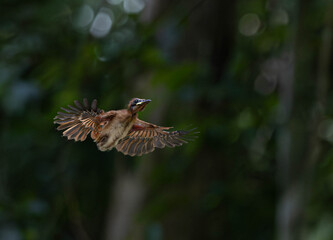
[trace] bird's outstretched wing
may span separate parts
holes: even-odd
[[[82,105],[78,100],[74,101],[75,107],[68,105],[68,108],[60,108],[65,112],[58,112],[56,117],[54,119],[54,123],[59,125],[56,130],[64,130],[63,135],[67,137],[69,140],[73,139],[76,141],[84,141],[89,133],[96,128],[100,124],[100,120],[97,116],[100,114],[104,113],[104,111],[97,108],[97,101],[95,98],[90,105],[87,99],[85,98]]]
[[[176,131],[167,131],[172,127],[162,127],[149,123],[142,121],[138,119],[134,124],[128,135],[124,138],[117,144],[116,149],[126,155],[135,156],[135,155],[140,156],[148,153],[154,151],[155,148],[163,148],[166,146],[171,147],[180,146],[193,138],[193,134],[199,133],[194,131],[194,129],[187,131],[182,130]]]

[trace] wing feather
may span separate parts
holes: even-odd
[[[87,99],[83,99],[83,104],[76,100],[74,102],[75,106],[68,105],[68,108],[60,108],[65,112],[58,112],[56,117],[54,119],[54,123],[59,125],[56,130],[64,130],[63,135],[69,139],[69,140],[73,139],[76,141],[84,141],[87,137],[90,132],[99,126],[101,120],[97,116],[102,113],[104,113],[104,111],[97,108],[97,101],[94,99],[90,105]]]
[[[165,146],[165,145],[162,141],[158,136],[155,136],[154,139],[154,146],[158,148],[164,148]]]
[[[97,101],[98,100],[94,99],[91,104],[91,108],[93,111],[97,111]]]
[[[185,138],[199,132],[193,132],[194,129],[187,131],[183,130],[177,131],[173,131],[169,132],[170,127],[163,127],[159,126],[149,123],[137,119],[128,135],[124,139],[120,141],[116,147],[116,149],[126,155],[135,156],[140,156],[148,153],[154,151],[155,148],[163,148],[166,146],[171,147],[180,146],[187,142]]]
[[[81,110],[85,110],[84,109],[82,105],[79,101],[75,100],[74,102],[77,107]]]
[[[83,100],[84,110],[89,110],[89,103],[87,99],[85,97]]]

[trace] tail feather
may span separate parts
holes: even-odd
[[[83,105],[77,100],[74,101],[75,107],[68,105],[68,108],[60,108],[65,112],[58,112],[56,117],[54,119],[54,123],[59,125],[56,129],[60,131],[64,129],[63,136],[70,140],[73,139],[76,141],[84,141],[97,124],[96,116],[103,111],[97,108],[97,101],[93,100],[91,106],[86,98],[83,101]]]

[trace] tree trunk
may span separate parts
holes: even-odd
[[[319,47],[312,42],[316,39],[318,26],[310,25],[308,21],[313,14],[314,4],[315,1],[299,1],[298,6],[297,3],[294,11],[298,13],[297,20],[298,22],[294,38],[294,74],[287,76],[283,79],[283,86],[280,92],[280,111],[279,116],[282,120],[278,136],[278,179],[281,189],[281,195],[277,210],[277,227],[278,239],[285,240],[302,239],[303,237],[306,205],[311,187],[311,179],[314,172],[314,168],[321,152],[321,147],[318,131],[319,126],[324,117],[325,111],[329,74],[330,57],[332,41],[332,27],[330,19],[326,19],[325,27],[322,32],[321,37],[321,43]],[[327,17],[331,12],[331,8],[327,8]]]

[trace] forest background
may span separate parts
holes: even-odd
[[[319,240],[333,239],[333,93],[331,81],[332,52],[333,2],[328,0],[307,1],[285,0],[236,0],[232,1],[210,0],[119,0],[94,1],[90,0],[44,1],[2,0],[0,13],[0,239],[12,240],[57,239],[75,240],[112,239],[182,240],[209,239],[296,239]],[[123,108],[132,97],[149,98],[153,100],[140,115],[142,119],[164,126],[174,126],[177,130],[194,126],[200,131],[199,138],[180,148],[159,150],[141,157],[127,157],[116,151],[100,152],[91,140],[80,143],[65,140],[52,121],[59,109],[85,97],[98,100],[100,108],[107,110]]]

